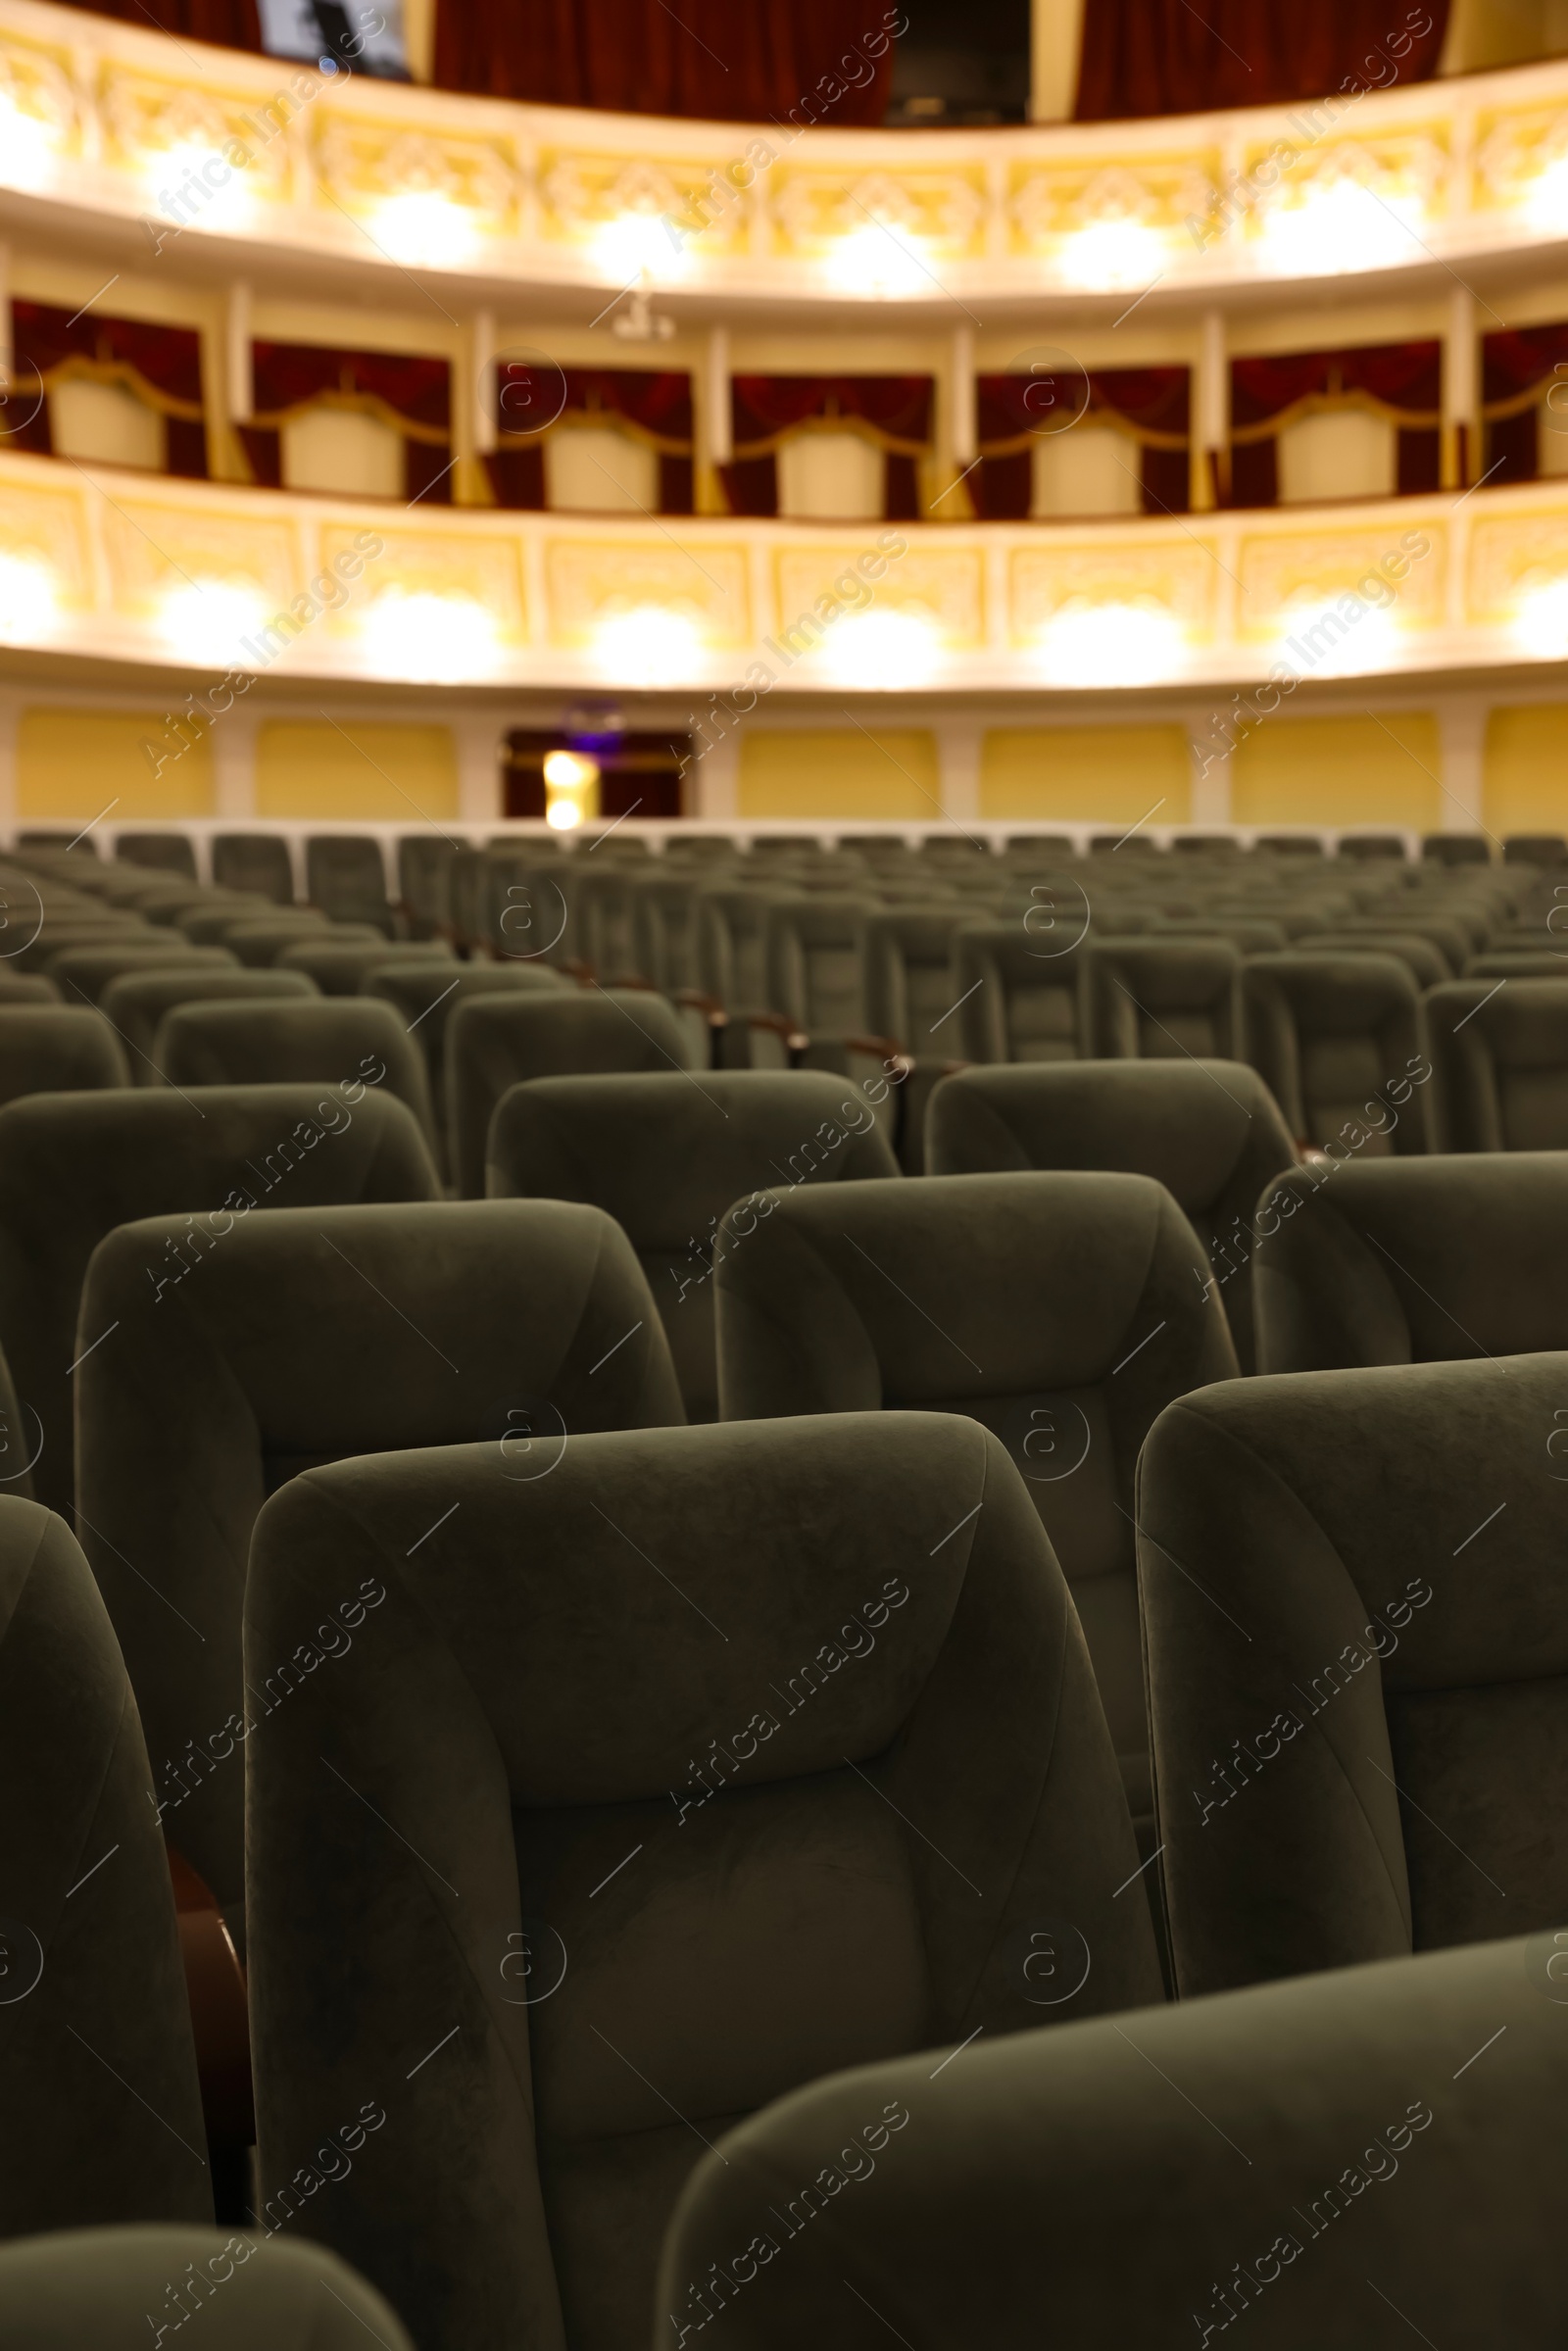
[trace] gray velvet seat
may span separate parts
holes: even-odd
[[[448,1023],[457,1006],[473,995],[541,994],[557,996],[573,991],[575,983],[548,963],[536,961],[447,961],[435,956],[409,961],[393,949],[389,959],[378,963],[363,984],[366,995],[390,1003],[404,1022],[424,1057],[430,1098],[435,1112],[443,1172],[448,1172],[446,1040]]]
[[[61,1000],[60,992],[53,980],[41,972],[32,974],[5,969],[0,971],[0,1007],[24,1004],[58,1004]]]
[[[587,1200],[615,1218],[633,1242],[663,1322],[690,1420],[710,1420],[718,1416],[712,1278],[718,1223],[733,1203],[770,1192],[779,1182],[813,1183],[895,1177],[899,1171],[885,1131],[895,1124],[896,1103],[884,1088],[882,1121],[866,1095],[825,1072],[705,1072],[696,1083],[667,1069],[662,1074],[538,1079],[505,1094],[491,1121],[485,1170],[489,1195]]]
[[[184,1004],[295,1000],[317,995],[315,981],[297,971],[201,966],[191,972],[177,964],[154,971],[129,970],[107,982],[98,1006],[126,1048],[134,1082],[145,1086],[158,1082],[152,1054],[164,1014]]]
[[[229,833],[215,835],[212,846],[212,871],[214,883],[228,889],[253,894],[285,906],[295,897],[288,844],[277,835]]]
[[[116,860],[196,881],[197,868],[194,846],[188,836],[172,832],[122,832],[115,842]]]
[[[1347,1165],[1332,1171],[1299,1169],[1272,1185],[1258,1204],[1254,1290],[1259,1370],[1283,1372],[1513,1355],[1568,1347],[1568,1277],[1559,1241],[1568,1224],[1568,1159],[1554,1151],[1465,1154]]]
[[[1555,1415],[1568,1389],[1568,1353],[1305,1373],[1218,1385],[1169,1406],[1147,1439],[1139,1478],[1139,1556],[1165,1895],[1176,1979],[1181,1995],[1557,1926],[1568,1914],[1568,1788],[1562,1737],[1568,1624],[1559,1560],[1565,1501]]]
[[[1297,954],[1333,955],[1375,953],[1392,955],[1408,966],[1419,991],[1439,985],[1452,976],[1452,967],[1439,948],[1427,938],[1391,925],[1381,931],[1357,933],[1339,928],[1300,935],[1291,943]]]
[[[149,1792],[148,1758],[126,1676],[100,1592],[67,1525],[34,1502],[0,1497],[0,2081],[7,2123],[0,2140],[0,2236],[135,2221],[211,2221],[213,2206],[200,2098],[168,1863]],[[0,2312],[9,2308],[9,2289],[0,2282]]]
[[[1094,1057],[1118,1059],[1198,1057],[1234,1060],[1241,1041],[1239,979],[1242,957],[1236,947],[1226,940],[1170,939],[1162,934],[1149,940],[1091,937],[1088,947],[1091,1044]]]
[[[427,1139],[433,1140],[432,1111],[422,1056],[391,1005],[366,998],[338,999],[312,997],[304,1000],[185,1004],[168,1011],[157,1033],[153,1056],[165,1083],[179,1089],[310,1083],[328,1086],[383,1086],[410,1108]]]
[[[691,1050],[675,1009],[665,999],[646,991],[610,991],[596,988],[569,995],[486,993],[456,999],[446,1032],[447,1135],[454,1179],[462,1198],[478,1198],[484,1193],[486,1147],[491,1118],[503,1096],[514,1086],[536,1078],[579,1074],[608,1075],[688,1069]]]
[[[515,1482],[491,1447],[346,1462],[300,1477],[270,1502],[257,1529],[247,1608],[248,1673],[295,1650],[342,1590],[382,1590],[374,1634],[292,1697],[249,1752],[252,1977],[264,2195],[291,2178],[369,2079],[395,2082],[400,2117],[313,2213],[313,2226],[384,2291],[427,2351],[486,2351],[548,2341],[597,2351],[648,2342],[659,2240],[704,2146],[770,2098],[843,2066],[1013,2033],[1038,2021],[1023,1964],[1042,1915],[1079,1920],[1095,1964],[1056,2013],[1064,2020],[1160,1997],[1148,1908],[1114,1892],[1139,1866],[1109,1743],[1065,1586],[1005,1452],[971,1421],[900,1414],[581,1438],[547,1478]]]
[[[220,2351],[357,2351],[368,2333],[389,2351],[413,2351],[408,2336],[387,2304],[344,2264],[316,2246],[245,2232],[225,2236],[209,2229],[145,2227],[64,2231],[15,2244],[0,2251],[0,2351],[73,2351],[161,2340],[192,2321],[199,2321],[199,2338]],[[354,2161],[334,2143],[323,2155],[328,2180]],[[364,2143],[365,2128],[356,2121],[344,2134],[355,2148]]]
[[[239,968],[235,957],[220,947],[195,947],[176,932],[151,932],[145,943],[127,940],[105,946],[79,946],[60,952],[49,959],[48,970],[67,1003],[98,1004],[106,987],[121,975],[175,969],[182,972]]]
[[[80,1004],[10,1004],[0,1010],[0,1105],[30,1094],[124,1087],[130,1083],[124,1055],[116,1034],[95,1008]]]
[[[370,924],[330,924],[315,907],[282,908],[273,916],[247,915],[224,925],[220,942],[230,949],[242,963],[252,967],[271,965],[285,947],[305,939],[321,945],[333,941],[374,944],[382,935]]]
[[[438,1182],[419,1129],[405,1105],[382,1092],[293,1086],[205,1089],[198,1102],[168,1089],[31,1098],[0,1108],[0,1335],[25,1406],[26,1453],[41,1447],[33,1475],[38,1497],[67,1515],[74,1505],[74,1362],[104,1326],[77,1337],[81,1291],[93,1249],[117,1227],[149,1216],[189,1215],[182,1236],[151,1269],[151,1278],[184,1279],[182,1269],[257,1208],[421,1200],[436,1197]]]
[[[1200,1241],[1162,1186],[1141,1175],[1056,1172],[928,1178],[769,1194],[773,1209],[747,1234],[733,1212],[721,1225],[716,1296],[720,1405],[725,1420],[880,1409],[931,1408],[974,1417],[999,1435],[1016,1462],[1075,1595],[1135,1814],[1148,1815],[1148,1773],[1131,1511],[1137,1451],[1150,1425],[1169,1398],[1236,1373],[1236,1354]]]
[[[1431,1072],[1417,985],[1406,963],[1393,955],[1349,951],[1340,955],[1292,953],[1250,957],[1242,970],[1246,1056],[1263,1077],[1298,1144],[1320,1149],[1347,1145],[1369,1155],[1405,1154],[1427,1149],[1427,1099],[1423,1089]]]
[[[1216,2346],[1227,2330],[1269,2351],[1394,2351],[1405,2341],[1554,2351],[1568,2329],[1568,2281],[1552,2255],[1562,2194],[1561,2109],[1568,2092],[1568,2036],[1548,1943],[1522,1939],[1494,1947],[1387,1963],[996,2043],[983,2038],[934,2076],[928,2057],[855,2069],[783,2099],[720,2140],[690,2180],[664,2245],[652,2341],[704,2343],[718,2351],[879,2351],[883,2345]],[[1140,2216],[1136,2255],[1127,2247],[1128,2213]]]
[[[275,968],[306,973],[322,995],[351,996],[368,992],[368,982],[389,962],[432,962],[456,976],[460,968],[447,942],[368,941],[359,944],[333,939],[320,943],[305,937],[279,951]]]
[[[232,1223],[168,1215],[121,1225],[93,1253],[78,1327],[97,1339],[76,1370],[79,1521],[137,1690],[169,1838],[195,1866],[239,1933],[243,1876],[239,1746],[212,1758],[226,1724],[237,1740],[247,1714],[240,1670],[240,1620],[250,1531],[266,1495],[305,1467],[351,1453],[505,1438],[514,1466],[554,1463],[565,1429],[666,1425],[684,1417],[662,1331],[629,1243],[607,1216],[572,1203],[502,1201],[277,1209]],[[289,1649],[259,1669],[249,1707],[258,1720],[292,1694]]]
[[[449,937],[452,929],[451,868],[457,845],[435,832],[402,836],[397,843],[397,869],[400,904],[398,909],[413,938],[420,940],[435,936]]]
[[[970,1068],[943,1082],[927,1111],[926,1160],[932,1175],[960,1175],[1045,1169],[1107,1169],[1149,1176],[1166,1187],[1203,1244],[1244,1372],[1253,1369],[1252,1255],[1258,1197],[1272,1178],[1295,1164],[1295,1151],[1277,1105],[1254,1070],[1239,1062],[1186,1059],[1160,1062],[1100,1062],[1013,1068]]]
[[[380,846],[375,839],[365,835],[311,835],[306,844],[306,898],[334,921],[367,922],[390,936],[396,926],[387,897],[385,869]]]
[[[1559,1150],[1568,1145],[1568,996],[1556,978],[1464,979],[1431,990],[1425,1004],[1435,1070],[1434,1110],[1437,1147],[1449,1151]]]
[[[1014,923],[975,923],[959,931],[955,942],[956,978],[961,999],[960,1037],[963,1057],[985,1062],[1057,1060],[1087,1058],[1089,1043],[1086,940],[1089,925],[1088,901],[1079,890],[1065,894],[1028,930],[1027,916]]]

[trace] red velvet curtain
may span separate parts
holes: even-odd
[[[199,337],[195,330],[102,316],[90,310],[72,315],[63,309],[19,299],[13,304],[14,382],[10,412],[24,420],[8,428],[12,445],[41,454],[53,454],[47,392],[64,373],[88,373],[104,380],[121,381],[166,416],[166,471],[178,477],[206,478],[208,470]]]
[[[1446,24],[1448,0],[1429,0],[1415,8],[1384,0],[1317,0],[1309,7],[1273,0],[1204,0],[1200,10],[1186,0],[1087,0],[1076,112],[1079,121],[1117,120],[1286,103],[1345,90],[1426,80],[1435,73]]]
[[[893,41],[907,24],[900,10],[853,0],[681,0],[673,9],[660,0],[438,0],[434,80],[444,88],[564,105],[741,122],[818,121],[850,125],[880,122],[886,104]]]
[[[1556,429],[1568,432],[1568,322],[1489,334],[1483,341],[1483,409],[1486,442],[1482,471],[1492,483],[1536,479],[1540,469],[1540,408],[1554,378],[1564,389],[1552,395],[1552,422]]]
[[[622,418],[655,447],[659,462],[661,514],[689,515],[693,511],[693,414],[690,376],[683,371],[564,368],[565,397],[561,415],[607,415]],[[541,398],[534,368],[502,365],[498,386],[499,447],[484,462],[496,504],[507,509],[540,511],[545,507],[543,433],[511,434],[505,429],[514,411],[508,399],[514,378],[531,403]]]
[[[439,504],[451,503],[450,367],[445,360],[258,341],[252,345],[253,420],[238,429],[256,482],[275,488],[281,483],[280,426],[292,414],[326,393],[334,393],[373,410],[402,433],[404,447],[406,498]]]
[[[891,519],[920,519],[917,465],[930,443],[934,386],[929,376],[785,376],[738,375],[732,378],[733,462],[720,470],[731,512],[752,517],[777,514],[776,449],[785,434],[805,423],[841,417],[857,418],[882,448],[885,467],[884,514]]]
[[[1131,426],[1139,446],[1141,503],[1145,512],[1175,514],[1189,509],[1190,370],[1183,366],[1087,371],[1088,399],[1084,415],[1110,414]],[[1032,454],[1040,420],[1038,411],[1025,403],[1034,379],[1026,376],[982,375],[977,378],[977,420],[981,461],[966,482],[975,511],[983,519],[1017,520],[1029,517],[1033,491]],[[1072,411],[1084,397],[1081,388],[1062,383],[1059,395]]]
[[[1239,507],[1272,506],[1278,502],[1277,434],[1287,421],[1309,403],[1334,403],[1343,394],[1360,392],[1391,416],[1397,425],[1397,490],[1402,496],[1437,489],[1441,479],[1442,345],[1432,340],[1396,345],[1235,359],[1231,367],[1232,438],[1230,503]]]
[[[222,46],[260,52],[262,47],[257,0],[96,0],[90,13]],[[66,0],[67,5],[84,7],[84,0]]]

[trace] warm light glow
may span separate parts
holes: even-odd
[[[575,828],[586,817],[599,813],[600,765],[593,758],[563,748],[547,753],[543,766],[547,794],[546,822],[559,832]]]
[[[827,274],[835,284],[846,291],[886,298],[909,296],[930,290],[936,282],[921,259],[918,239],[879,221],[869,220],[838,240],[827,259]]]
[[[8,92],[0,92],[0,180],[18,188],[30,189],[46,185],[53,178],[59,155],[54,127],[39,117],[21,108]]]
[[[1065,242],[1061,258],[1062,275],[1072,284],[1086,288],[1123,289],[1146,286],[1158,276],[1169,256],[1166,242],[1157,230],[1126,217],[1102,220],[1071,235]]]
[[[182,227],[229,228],[246,224],[252,212],[252,191],[244,165],[231,164],[220,148],[193,140],[149,152],[142,169],[157,226],[168,224],[172,234]]]
[[[58,616],[59,591],[53,571],[39,559],[0,552],[0,639],[26,642],[47,634]]]
[[[1514,633],[1522,645],[1536,658],[1550,660],[1568,659],[1568,578],[1560,578],[1530,590],[1522,599],[1514,622]]]
[[[1298,674],[1327,673],[1362,673],[1392,665],[1398,652],[1399,630],[1391,611],[1350,592],[1340,597],[1303,599],[1287,610],[1281,628],[1281,658],[1291,662]]]
[[[417,682],[456,683],[491,670],[498,653],[496,625],[487,610],[471,597],[393,590],[375,598],[361,621],[362,637],[373,665],[386,673]]]
[[[1152,683],[1180,672],[1186,642],[1182,626],[1170,612],[1151,602],[1111,602],[1097,604],[1074,598],[1058,610],[1044,629],[1038,648],[1047,676],[1059,685],[1133,686]]]
[[[932,624],[918,613],[897,610],[851,612],[835,623],[821,650],[822,664],[845,683],[876,690],[915,689],[930,683],[941,659],[938,636]]]
[[[269,608],[255,587],[216,579],[190,582],[172,588],[163,598],[159,618],[160,633],[180,656],[198,662],[227,663],[242,658],[242,640],[267,624]]]
[[[436,191],[410,190],[384,200],[376,207],[373,223],[374,238],[398,261],[429,267],[457,267],[468,258],[476,242],[472,214]]]
[[[598,666],[612,682],[627,685],[675,685],[691,673],[704,652],[701,633],[693,617],[662,607],[647,605],[608,615],[599,622],[594,633],[594,655]]]
[[[1418,233],[1425,225],[1425,209],[1419,196],[1408,191],[1382,195],[1345,176],[1304,189],[1298,198],[1283,195],[1263,214],[1261,242],[1269,268],[1293,274],[1330,274],[1412,261],[1423,253]]]
[[[1531,225],[1542,230],[1559,232],[1568,227],[1568,156],[1558,156],[1537,173],[1524,200],[1524,213]]]
[[[641,277],[669,277],[685,267],[685,240],[668,216],[651,211],[630,211],[619,214],[597,227],[590,244],[594,260],[608,277],[624,286]]]

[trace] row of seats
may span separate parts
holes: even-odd
[[[806,2315],[836,2340],[1024,2339],[1069,2313],[1091,2343],[1220,2331],[1270,2289],[1253,2222],[1300,2203],[1303,2292],[1267,2339],[1315,2345],[1356,2267],[1318,2174],[1375,2086],[1432,2068],[1435,2158],[1398,2229],[1377,2224],[1380,2288],[1484,2337],[1504,2295],[1510,2341],[1555,2341],[1564,2303],[1528,2241],[1554,2210],[1555,1935],[1568,1903],[1557,1768],[1556,1401],[1566,1338],[1544,1260],[1568,1177],[1555,1154],[1406,1155],[1392,1146],[1431,1075],[1379,1072],[1348,1133],[1307,1151],[1254,1067],[1201,1053],[969,1065],[936,1082],[921,1119],[932,1174],[901,1175],[895,1146],[918,1064],[711,1068],[675,1002],[418,943],[335,935],[318,908],[262,915],[217,892],[28,857],[5,882],[36,893],[39,929],[0,1032],[85,1019],[128,1054],[131,989],[160,1083],[35,1084],[0,1108],[0,1330],[18,1390],[0,1396],[11,1472],[0,1507],[0,1735],[50,1765],[0,1837],[8,2086],[44,2127],[0,2156],[4,2234],[140,2220],[183,2227],[181,2267],[131,2331],[237,2310],[189,2229],[213,2218],[325,2243],[372,2281],[347,2308],[390,2346],[616,2345],[666,2329],[774,2345]],[[424,1041],[447,1011],[442,1084],[483,1058],[491,1089],[454,1155],[471,1199],[441,1197]],[[71,2287],[24,2281],[22,2311],[143,2290],[141,2237],[85,2243]],[[1130,2184],[1154,2220],[1157,2257],[1103,2273]],[[1534,884],[1466,904],[1477,948]],[[1257,2180],[1216,2174],[1210,2115]],[[255,1060],[235,1084],[226,1024],[250,1023]],[[1484,2189],[1486,2229],[1432,2230]]]
[[[792,2089],[834,2121],[924,2123],[931,2166],[959,2161],[905,2053],[965,2058],[975,2039],[1160,2006],[1160,1967],[1135,1841],[1076,1612],[1018,1462],[971,1414],[889,1409],[558,1438],[541,1461],[532,1435],[394,1450],[287,1472],[258,1517],[246,1582],[242,1698],[161,1778],[162,1825],[187,1842],[195,1792],[245,1777],[248,1951],[266,2229],[301,2222],[371,2278],[422,2344],[548,2339],[552,2323],[594,2351],[640,2335],[671,2209],[696,2241],[730,2221],[753,2180],[692,2175],[704,2142]],[[1494,1970],[1465,1955],[1400,1989],[1458,2070],[1515,2023],[1508,2083],[1538,2082],[1567,1890],[1551,1750],[1561,1628],[1551,1538],[1561,1507],[1542,1436],[1568,1360],[1555,1356],[1212,1385],[1164,1408],[1144,1446],[1137,1518],[1158,1815],[1156,1864],[1176,1986],[1190,1997],[1528,1933]],[[60,1522],[12,1500],[0,1506],[11,1736],[56,1760],[48,1833],[11,1860],[12,1897],[42,1960],[13,2039],[15,2095],[70,2112],[74,2163],[33,2142],[5,2182],[13,2225],[205,2214],[202,2113],[145,1765],[96,1585]],[[1085,2033],[1038,2078],[1044,2095],[1082,2065],[1085,2109],[1035,2108],[1036,2147],[1099,2127],[1131,2160],[1147,2106],[1107,2121],[1109,2033]],[[1186,2042],[1154,2026],[1154,2047],[1258,2071],[1258,2042],[1202,2003]],[[1354,2016],[1354,2046],[1383,2049],[1395,1991],[1374,1982]],[[797,2145],[798,2105],[751,2124],[751,2144]],[[1351,2029],[1346,1978],[1297,2003]],[[376,1211],[315,1223],[365,1249]],[[1321,2149],[1281,2133],[1265,2141],[1271,2171]],[[1020,2098],[988,2055],[969,2094]],[[1488,1483],[1480,1494],[1462,1428],[1483,1433]],[[1304,2082],[1296,2037],[1265,2073]],[[788,2208],[803,2180],[762,2160]]]

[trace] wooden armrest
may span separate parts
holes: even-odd
[[[748,1026],[776,1034],[784,1043],[791,1055],[806,1052],[810,1041],[808,1035],[800,1031],[787,1016],[771,1012],[752,1012],[743,1016]]]
[[[256,2137],[245,1977],[225,1921],[213,1893],[190,1864],[171,1845],[168,1853],[207,2132],[213,2149],[252,2146]]]

